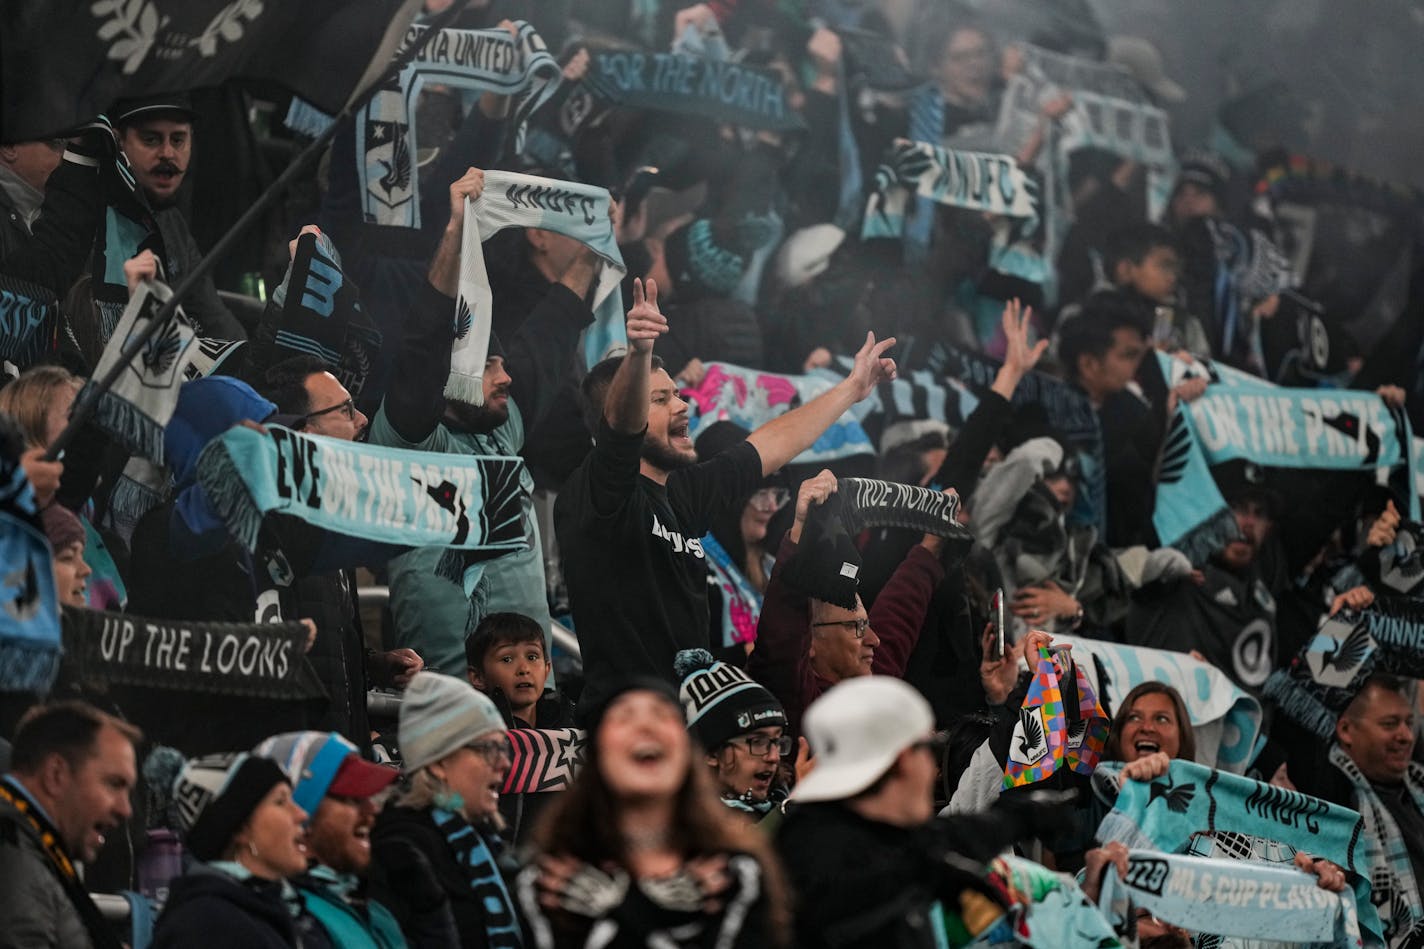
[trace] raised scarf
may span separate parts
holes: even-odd
[[[387,86],[377,92],[356,116],[355,131],[358,183],[366,222],[377,225],[410,228],[421,228],[418,167],[416,161],[416,101],[427,82],[477,92],[513,95],[533,91],[533,96],[512,120],[521,128],[526,114],[540,104],[556,87],[562,70],[533,26],[515,20],[516,36],[501,28],[482,30],[443,29]],[[407,32],[404,47],[412,46],[429,27],[414,24]]]
[[[499,456],[471,456],[402,450],[303,434],[272,425],[263,433],[237,425],[207,445],[199,458],[197,477],[211,507],[222,519],[231,534],[249,550],[255,550],[264,517],[274,513],[285,514],[329,533],[396,547],[440,546],[488,552],[491,556],[524,548],[519,459]]]
[[[492,321],[493,301],[482,245],[498,231],[511,227],[545,229],[573,239],[593,251],[602,262],[593,296],[594,324],[585,334],[582,347],[588,368],[627,344],[619,287],[626,270],[618,247],[609,211],[611,198],[606,189],[578,183],[503,171],[488,171],[485,176],[484,190],[477,200],[467,202],[462,239],[450,374],[445,387],[446,397],[479,406],[483,401],[482,381]]]
[[[0,799],[18,812],[19,817],[38,837],[46,858],[46,864],[56,876],[96,949],[120,949],[121,944],[89,895],[61,841],[59,835],[46,816],[11,779],[0,779]]]
[[[706,375],[696,387],[682,390],[682,394],[696,409],[689,424],[693,438],[716,420],[730,420],[750,431],[796,407],[807,403],[835,385],[836,376],[775,374],[719,362],[706,363]],[[818,464],[859,454],[874,454],[874,446],[853,413],[848,411],[826,429],[808,449],[794,459],[795,464]]]
[[[1028,239],[1038,230],[1038,187],[1009,155],[945,148],[928,142],[899,139],[890,148],[884,162],[876,171],[873,190],[868,202],[862,224],[861,238],[904,238],[909,259],[922,259],[927,252],[935,206],[942,205],[996,215],[988,261],[990,268],[1033,283],[1043,283],[1048,277],[1048,266]],[[912,194],[915,198],[914,212],[907,222],[906,212]]]
[[[249,351],[249,377],[284,359],[301,354],[319,359],[355,399],[360,397],[372,366],[378,361],[382,335],[361,307],[359,290],[343,273],[340,256],[327,234],[300,234],[294,256],[280,285],[272,292]]]
[[[1119,841],[1131,848],[1288,863],[1299,850],[1330,860],[1346,870],[1354,891],[1358,920],[1367,945],[1383,944],[1379,918],[1370,900],[1369,862],[1363,820],[1356,812],[1314,797],[1178,759],[1171,762],[1167,775],[1150,781],[1120,780],[1121,763],[1101,763],[1092,781],[1100,794],[1118,781],[1115,804],[1099,826],[1097,836],[1101,842]]]
[[[437,807],[430,812],[436,827],[444,836],[476,899],[481,905],[485,921],[486,945],[493,949],[508,947],[518,949],[523,945],[519,924],[509,892],[492,853],[483,835],[458,814]]]
[[[1078,663],[1072,663],[1073,686],[1065,689],[1060,683],[1064,676],[1047,649],[1041,649],[1029,689],[1020,709],[1008,743],[1002,786],[1005,790],[1042,782],[1064,769],[1086,777],[1091,775],[1099,762],[1108,737],[1109,720]]]
[[[583,85],[598,99],[627,108],[660,111],[759,130],[792,131],[806,128],[803,118],[788,105],[785,85],[778,74],[768,69],[679,52],[660,53],[614,50],[593,51]]]
[[[1262,733],[1262,703],[1239,687],[1219,669],[1183,653],[1059,635],[1054,641],[1072,645],[1075,665],[1083,670],[1106,709],[1113,708],[1136,686],[1149,681],[1162,681],[1176,688],[1184,702],[1195,734],[1198,758],[1224,771],[1243,774],[1255,754],[1257,737]]]
[[[1408,931],[1424,918],[1419,887],[1400,829],[1366,777],[1338,744],[1331,744],[1328,760],[1347,777],[1354,789],[1356,803],[1364,823],[1367,869],[1373,884],[1372,900],[1379,910],[1386,937],[1392,939]],[[1410,761],[1404,782],[1414,806],[1424,813],[1424,767]]]
[[[980,401],[964,382],[924,369],[908,370],[900,366],[894,379],[881,382],[869,396],[853,407],[852,412],[857,418],[880,417],[882,430],[898,421],[929,419],[944,423],[955,431],[961,429]],[[837,380],[850,374],[854,365],[853,356],[837,356],[830,367],[813,370],[813,375],[834,373]],[[911,337],[897,337],[897,353],[910,353],[916,341]]]
[[[1303,944],[1316,949],[1342,949],[1362,946],[1354,900],[1347,894],[1336,894],[1318,887],[1315,877],[1292,868],[1241,861],[1198,857],[1144,850],[1129,851],[1127,875],[1120,878],[1112,865],[1107,866],[1097,904],[1121,932],[1127,931],[1134,907],[1146,908],[1153,916],[1196,933],[1270,942],[1282,934],[1283,913],[1288,918],[1291,945]],[[1225,946],[1227,942],[1212,942],[1213,946]]]
[[[196,334],[179,307],[147,342],[136,356],[126,361],[124,370],[111,388],[100,395],[94,418],[95,423],[133,453],[160,465],[164,460],[164,430],[176,408],[180,388],[196,348]],[[122,351],[134,337],[145,330],[172,293],[165,284],[146,279],[131,298],[103,351],[92,376],[97,380],[122,360]],[[86,382],[86,389],[93,389],[94,381]]]
[[[1411,678],[1424,677],[1424,607],[1415,597],[1381,597],[1369,608],[1361,611],[1343,610],[1332,617],[1322,615],[1315,634],[1285,668],[1274,671],[1265,684],[1264,693],[1277,703],[1282,712],[1320,738],[1332,740],[1337,720],[1370,676],[1381,672]]]
[[[1158,478],[1154,525],[1163,543],[1182,549],[1197,565],[1238,533],[1208,467],[1235,459],[1271,466],[1366,471],[1403,464],[1411,474],[1410,484],[1418,477],[1412,433],[1406,413],[1391,410],[1374,392],[1280,387],[1217,362],[1187,361],[1157,353],[1158,362],[1169,388],[1188,378],[1209,379],[1205,394],[1179,407],[1164,442]],[[1419,503],[1416,492],[1410,492],[1409,517],[1418,519]]]
[[[17,456],[0,449],[0,565],[0,597],[5,605],[0,610],[0,690],[48,692],[57,674],[61,657],[61,638],[51,550],[41,525],[33,489]]]

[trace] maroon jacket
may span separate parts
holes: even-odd
[[[789,731],[800,735],[803,710],[833,684],[812,670],[809,655],[811,635],[808,598],[790,587],[782,578],[783,567],[797,551],[797,545],[788,538],[783,540],[765,592],[757,630],[756,643],[747,663],[747,672],[780,700],[787,714]],[[932,594],[945,575],[937,557],[916,543],[888,581],[868,614],[870,625],[880,640],[875,652],[872,668],[873,674],[901,677],[919,636]]]

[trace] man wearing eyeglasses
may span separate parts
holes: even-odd
[[[356,577],[352,569],[296,578],[297,617],[315,622],[318,632],[308,657],[332,700],[316,727],[338,731],[365,752],[370,749],[371,733],[366,707],[367,685],[404,687],[423,666],[422,656],[408,647],[381,652],[366,647],[356,599]],[[302,354],[282,361],[268,368],[264,380],[264,392],[290,427],[310,434],[352,441],[360,439],[367,426],[367,417],[356,408],[351,395],[318,358]]]
[[[801,734],[801,714],[818,696],[840,681],[874,674],[902,678],[935,589],[945,575],[939,559],[943,538],[927,534],[909,551],[868,612],[858,593],[860,558],[856,549],[822,551],[817,544],[802,544],[802,532],[813,509],[821,506],[837,489],[837,478],[824,470],[799,488],[793,525],[781,545],[763,603],[755,647],[748,660],[748,672],[764,684],[783,702],[792,733]],[[787,580],[788,568],[798,556],[803,564],[793,568],[795,580]]]

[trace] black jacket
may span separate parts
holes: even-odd
[[[775,841],[793,891],[797,914],[794,945],[799,949],[929,949],[937,944],[931,920],[932,905],[941,901],[949,913],[957,910],[962,891],[973,890],[995,902],[999,899],[983,880],[982,864],[1019,839],[1031,836],[1035,828],[1019,814],[998,813],[936,819],[921,827],[900,827],[865,819],[840,802],[804,804],[789,811]]]
[[[299,897],[293,892],[294,905],[284,898],[281,883],[250,879],[240,882],[221,872],[199,864],[173,883],[166,905],[155,926],[152,949],[187,949],[196,945],[208,949],[321,949],[329,945],[323,930],[301,906]]]
[[[389,805],[379,816],[373,830],[369,896],[386,906],[407,934],[418,927],[420,919],[431,914],[446,899],[464,949],[486,949],[489,945],[486,928],[487,914],[484,901],[476,894],[443,833],[436,826],[429,811]],[[487,827],[475,828],[489,848],[513,900],[513,864],[502,857],[503,846],[498,836]]]
[[[356,583],[353,571],[338,572],[301,578],[295,584],[298,617],[313,619],[318,629],[317,637],[307,657],[331,700],[325,714],[315,726],[319,730],[339,732],[365,753],[371,750],[370,726],[366,706],[368,683],[365,639],[356,600]]]

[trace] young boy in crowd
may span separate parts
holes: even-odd
[[[505,714],[510,727],[539,728],[564,728],[573,726],[572,704],[553,690],[545,691],[545,686],[551,667],[551,661],[545,650],[543,629],[531,618],[520,613],[504,612],[485,616],[466,640],[467,677],[473,686],[491,696]]]
[[[574,725],[574,704],[554,690],[544,690],[552,662],[545,651],[544,632],[536,621],[521,613],[499,612],[486,615],[466,639],[467,678],[475,688],[489,695],[511,729],[571,729]],[[533,790],[527,787],[500,794],[499,811],[506,824],[506,837],[517,844],[524,843],[543,809],[553,801],[559,792]],[[542,776],[563,770],[563,742],[534,741],[513,743],[521,755],[533,756],[511,764],[519,771]]]
[[[1178,298],[1178,285],[1181,263],[1177,242],[1171,232],[1157,225],[1142,223],[1119,228],[1109,233],[1105,241],[1104,270],[1113,287],[1139,299],[1155,313],[1152,341],[1159,348],[1170,352],[1184,350],[1195,356],[1207,359],[1211,354],[1210,345],[1200,321],[1185,310]]]

